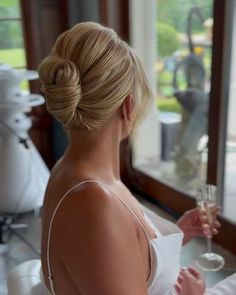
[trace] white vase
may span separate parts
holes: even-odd
[[[28,131],[32,124],[31,119],[25,115],[24,111],[32,107],[43,103],[43,99],[40,95],[26,94],[22,94],[19,88],[19,84],[23,78],[32,79],[37,78],[37,72],[21,72],[15,71],[8,67],[2,68],[0,65],[0,212],[9,213],[21,213],[30,211],[42,206],[46,186],[49,176],[49,171],[32,142],[28,136]],[[26,142],[20,142],[20,139],[26,139]]]

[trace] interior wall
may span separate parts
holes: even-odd
[[[99,16],[99,0],[69,0],[68,2],[69,8],[68,6],[69,14],[69,25],[70,27],[74,25],[79,22],[88,21],[92,21],[99,22],[100,17]]]

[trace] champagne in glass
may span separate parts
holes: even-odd
[[[197,206],[199,210],[203,211],[206,215],[207,220],[209,227],[209,236],[205,239],[207,239],[207,252],[203,254],[198,258],[197,263],[198,267],[206,271],[218,271],[223,267],[225,262],[223,257],[217,254],[212,252],[212,231],[214,227],[214,223],[216,218],[217,196],[217,188],[212,185],[207,184],[199,189],[197,197]]]
[[[216,202],[212,201],[204,201],[200,200],[197,204],[198,209],[206,214],[206,216],[208,223],[210,227],[210,232],[212,231],[216,217],[216,209],[217,205]]]

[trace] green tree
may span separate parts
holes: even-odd
[[[157,14],[158,22],[162,22],[170,25],[176,27],[176,25],[178,22],[180,14],[180,8],[179,1],[173,0],[157,0]]]
[[[0,5],[0,7],[11,8],[11,7],[15,7],[19,5],[19,0],[1,0]]]
[[[158,22],[157,25],[157,39],[158,55],[162,57],[166,57],[169,56],[178,49],[179,44],[177,31],[176,31],[174,27],[168,24]]]
[[[188,15],[192,7],[199,7],[204,19],[212,17],[213,4],[213,0],[157,0],[157,12],[158,22],[163,22],[171,25],[175,27],[178,31],[182,32],[186,32],[187,28],[187,21]],[[193,30],[198,31],[203,30],[203,26],[199,22],[198,18],[194,18],[193,25]]]

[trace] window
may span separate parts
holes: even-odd
[[[146,128],[147,133],[154,132],[150,137],[156,142],[152,145],[157,151],[137,152],[135,156],[135,166],[149,175],[179,190],[194,194],[201,183],[206,181],[207,164],[208,120],[209,96],[211,76],[212,46],[212,35],[213,21],[212,17],[213,5],[213,0],[156,0],[153,7],[157,12],[152,24],[156,43],[151,46],[155,48],[154,72],[155,80],[153,84],[155,95],[154,112],[152,120],[155,131]],[[148,149],[149,141],[142,141],[142,149]],[[148,40],[144,44],[150,45],[152,41]],[[150,52],[150,47],[146,50]]]
[[[195,201],[196,189],[205,182],[218,185],[221,210],[221,221],[224,228],[214,239],[221,244],[235,253],[235,192],[236,159],[235,92],[235,26],[236,2],[232,0],[227,1],[213,0],[152,0],[148,1],[140,0],[131,0],[131,43],[137,50],[144,64],[155,95],[155,100],[151,111],[134,136],[132,146],[133,187],[155,200],[164,207],[178,214],[196,206]]]
[[[26,69],[26,60],[25,55],[24,42],[22,28],[22,20],[20,8],[20,0],[2,0],[0,3],[0,63],[4,63],[9,65],[16,69]],[[27,82],[22,82],[22,89],[27,89]]]

